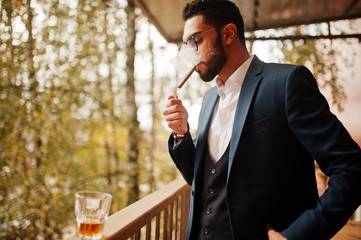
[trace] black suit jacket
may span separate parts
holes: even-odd
[[[235,116],[231,141],[227,180],[227,205],[234,239],[260,240],[267,239],[265,225],[270,224],[290,240],[329,239],[343,226],[361,202],[361,153],[360,149],[337,118],[331,113],[327,102],[320,92],[313,76],[304,66],[264,63],[255,56],[246,75],[240,94]],[[191,205],[188,224],[188,237],[192,229],[192,223],[195,212],[194,203],[199,193],[198,181],[199,171],[206,147],[208,131],[214,108],[218,99],[217,88],[211,88],[204,97],[199,119],[198,128],[194,142],[189,132],[179,146],[173,150],[171,139],[169,149],[172,158],[185,179],[192,186]],[[330,177],[328,189],[321,198],[318,197],[314,166],[315,159],[322,171]]]

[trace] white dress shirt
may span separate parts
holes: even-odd
[[[220,159],[226,150],[229,144],[231,138],[235,113],[240,92],[244,79],[254,55],[251,55],[229,78],[224,85],[222,81],[217,75],[216,82],[218,90],[219,99],[215,107],[208,134],[208,147],[211,159],[215,163]]]

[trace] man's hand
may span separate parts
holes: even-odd
[[[163,112],[163,115],[168,126],[170,128],[176,133],[181,134],[185,134],[188,130],[187,122],[188,120],[188,113],[184,106],[183,105],[181,100],[173,97],[174,96],[170,96],[166,104],[165,108]]]
[[[274,230],[272,226],[269,223],[268,225],[267,223],[266,228],[268,234],[269,240],[287,240],[282,234]]]

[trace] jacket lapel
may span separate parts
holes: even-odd
[[[197,151],[196,151],[194,171],[196,178],[198,175],[198,170],[200,166],[201,160],[205,151],[205,149],[207,145],[207,140],[208,132],[211,121],[213,114],[213,112],[219,97],[217,92],[217,88],[215,87],[211,89],[204,99],[204,103],[202,104],[205,104],[199,116],[199,123],[198,125],[199,127],[197,131],[196,140],[196,147]],[[207,124],[202,124],[205,123]]]
[[[264,63],[257,58],[255,55],[245,77],[241,90],[237,105],[233,127],[232,135],[230,143],[230,151],[228,168],[227,181],[228,182],[229,177],[234,158],[237,150],[238,145],[243,129],[248,112],[251,103],[255,92],[259,83],[263,77],[261,73],[262,73],[263,65]]]

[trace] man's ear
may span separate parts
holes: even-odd
[[[229,24],[227,24],[224,28],[224,37],[226,41],[233,41],[237,36],[237,28],[235,24],[231,23]]]

